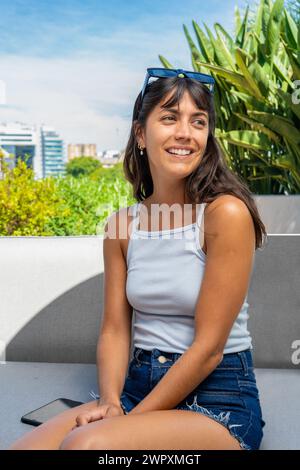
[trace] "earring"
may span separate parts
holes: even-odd
[[[140,149],[140,155],[143,155],[143,147],[138,144],[138,148]]]

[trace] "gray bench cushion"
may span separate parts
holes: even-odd
[[[0,366],[0,393],[2,405],[0,409],[0,420],[2,424],[0,430],[0,448],[5,449],[15,440],[34,427],[30,426],[19,421],[22,415],[57,398],[62,397],[87,402],[93,399],[89,394],[90,390],[97,391],[96,368],[93,364],[60,364],[11,362]],[[261,449],[300,449],[300,430],[299,373],[294,370],[283,369],[279,370],[269,369],[255,369],[264,419],[266,423]]]
[[[0,448],[5,449],[11,443],[29,430],[33,429],[33,426],[20,422],[21,416],[57,398],[68,398],[84,402],[92,401],[92,397],[89,394],[90,390],[97,392],[96,365],[90,364],[37,363],[31,362],[23,363],[21,362],[9,362],[0,365],[0,394],[1,398],[0,417],[1,426],[0,429]]]

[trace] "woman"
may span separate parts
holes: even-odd
[[[255,250],[262,246],[262,238],[266,233],[251,193],[245,184],[227,168],[214,136],[215,118],[212,77],[187,71],[148,68],[142,91],[135,102],[131,132],[125,153],[124,170],[138,202],[109,216],[105,229],[104,246],[105,277],[103,318],[97,349],[100,399],[69,410],[53,418],[18,440],[10,449],[247,449],[259,449],[264,427],[252,359],[252,341],[247,327],[248,309],[247,296]],[[134,313],[133,358],[129,364],[132,313]],[[149,84],[149,76],[157,77]]]

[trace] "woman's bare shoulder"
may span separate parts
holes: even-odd
[[[205,224],[207,233],[215,234],[218,232],[222,232],[228,228],[241,227],[245,227],[245,229],[249,229],[253,224],[251,213],[245,202],[237,197],[229,194],[223,194],[211,202],[206,204],[205,213]]]
[[[236,196],[229,194],[222,194],[214,199],[214,200],[206,204],[205,211],[206,215],[219,214],[221,213],[230,215],[228,214],[232,213],[233,214],[249,212],[249,210],[245,202]]]
[[[114,212],[108,217],[105,229],[105,237],[116,240],[122,251],[123,256],[126,261],[129,238],[132,228],[132,224],[134,216],[134,205],[124,207]]]
[[[105,227],[105,232],[107,232],[108,237],[111,238],[111,237],[121,239],[119,238],[124,238],[124,234],[128,232],[128,227],[132,221],[134,216],[133,211],[133,204],[132,206],[124,207],[119,209],[115,211],[107,217]]]

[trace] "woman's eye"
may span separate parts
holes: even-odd
[[[206,124],[206,122],[202,120],[197,120],[194,122],[198,122],[201,124],[199,125],[205,126]],[[162,119],[166,120],[171,119],[171,120],[175,119],[174,116],[166,116]]]

